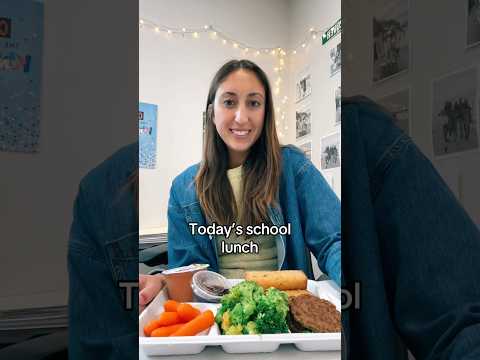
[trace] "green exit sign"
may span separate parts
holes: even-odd
[[[326,44],[327,42],[338,34],[341,33],[341,19],[339,19],[336,23],[325,32],[322,36],[322,45]]]

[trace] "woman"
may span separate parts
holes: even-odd
[[[289,146],[281,147],[277,138],[271,89],[266,74],[255,64],[247,60],[233,60],[222,66],[215,76],[209,90],[206,108],[207,119],[203,158],[200,164],[189,167],[174,180],[171,188],[168,211],[168,255],[170,268],[195,263],[209,263],[211,269],[231,278],[243,277],[245,270],[264,270],[297,269],[303,270],[309,278],[313,277],[310,252],[316,257],[320,269],[340,285],[341,262],[340,227],[340,202],[314,165],[296,148]],[[270,227],[290,224],[291,233],[285,236],[268,234],[252,236],[208,236],[192,232],[192,223],[203,225],[213,224],[230,225],[234,223],[243,227],[265,224]],[[258,251],[253,247],[251,253],[227,254],[229,247],[234,243],[258,244]],[[140,304],[144,303],[142,296],[148,292],[140,292]]]
[[[175,267],[196,262],[209,263],[212,269],[232,278],[242,277],[245,270],[302,269],[311,279],[310,250],[317,259],[320,269],[339,284],[340,280],[340,202],[311,162],[299,151],[292,147],[280,147],[276,132],[272,96],[267,76],[258,66],[247,60],[226,62],[213,79],[209,92],[206,107],[207,119],[204,152],[202,162],[187,169],[173,181],[168,208],[169,266]],[[204,235],[193,234],[189,222],[204,225],[213,223],[228,225],[235,223],[242,226],[265,224],[276,226],[291,224],[291,234],[286,236],[264,235],[249,237],[235,235],[211,237]],[[246,254],[227,254],[225,250],[233,243],[251,242],[258,244],[258,252]]]

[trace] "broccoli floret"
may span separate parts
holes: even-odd
[[[286,318],[288,311],[288,298],[285,293],[274,288],[270,288],[265,292],[259,285],[252,281],[244,281],[230,289],[229,293],[222,298],[222,307],[217,311],[216,320],[225,334],[233,335],[242,333],[247,334],[261,334],[284,333],[288,332],[288,328]]]
[[[225,331],[225,335],[241,335],[243,330],[243,326],[241,325],[232,325]]]
[[[255,313],[256,309],[256,303],[254,300],[248,299],[250,300],[246,300],[242,301],[243,314],[245,319],[247,319],[249,318]]]
[[[247,322],[244,316],[243,307],[242,308],[242,303],[237,303],[234,307],[230,312],[230,320],[233,325],[243,324]]]
[[[274,288],[269,288],[263,297],[258,301],[257,308],[258,314],[255,321],[257,330],[260,333],[265,334],[284,333],[288,332],[288,328],[286,318],[289,309],[288,304],[288,297],[285,293]]]
[[[279,312],[274,311],[270,310],[266,312],[259,313],[255,321],[256,329],[260,334],[269,334],[284,333],[288,333],[288,327],[286,322],[286,318]]]
[[[268,288],[265,294],[266,301],[269,305],[271,307],[282,313],[283,316],[286,316],[289,310],[288,300],[288,296],[286,293],[275,288]]]
[[[255,322],[253,321],[249,321],[245,327],[244,326],[243,333],[246,334],[253,335],[258,334],[258,333]]]

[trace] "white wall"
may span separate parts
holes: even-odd
[[[44,7],[44,50],[42,76],[41,121],[40,151],[36,154],[0,153],[1,172],[0,181],[0,221],[2,249],[0,253],[1,272],[0,309],[66,304],[68,291],[67,265],[66,261],[68,234],[71,222],[72,208],[79,181],[88,171],[123,145],[134,142],[138,133],[136,120],[138,106],[135,95],[137,87],[137,55],[124,46],[136,36],[137,22],[135,18],[130,22],[121,16],[123,10],[136,11],[136,6],[120,5],[114,0],[100,2],[91,0],[79,2],[59,0],[46,0]],[[116,17],[111,12],[116,6],[119,11]]]
[[[321,137],[341,131],[341,125],[335,125],[336,110],[335,105],[335,89],[341,85],[341,72],[331,77],[330,73],[330,49],[336,47],[341,41],[341,33],[322,46],[321,42],[321,35],[307,48],[290,57],[290,91],[289,98],[295,100],[295,83],[299,73],[303,72],[306,68],[310,69],[312,88],[312,94],[297,104],[290,100],[289,115],[289,142],[298,145],[310,140],[312,141],[312,161],[321,170]],[[299,0],[301,1],[292,1],[290,10],[289,43],[291,48],[303,42],[310,28],[327,29],[341,18],[341,1]],[[295,110],[297,106],[307,102],[311,104],[312,120],[312,131],[311,135],[296,141],[295,136]],[[341,166],[337,168],[322,170],[323,175],[339,197],[341,196]]]
[[[348,88],[343,89],[345,96],[363,94],[375,99],[410,86],[411,96],[410,111],[412,122],[412,138],[424,153],[429,157],[450,186],[474,221],[480,224],[480,195],[478,188],[480,177],[478,170],[480,162],[480,152],[465,153],[439,160],[433,159],[433,152],[431,128],[431,92],[432,80],[460,69],[479,65],[480,46],[465,50],[465,17],[467,1],[455,2],[438,2],[434,12],[429,3],[418,1],[410,1],[409,32],[415,36],[411,38],[411,63],[409,72],[375,85],[371,85],[372,73],[372,16],[375,4],[373,0],[362,2],[350,0],[344,3],[350,9],[345,13],[344,28],[349,37],[344,39],[345,49],[351,49],[344,57],[345,61],[342,68],[342,74],[348,81]]]
[[[164,231],[167,224],[167,211],[168,193],[172,179],[188,166],[200,161],[202,140],[202,115],[211,78],[222,64],[232,58],[248,58],[259,64],[267,73],[272,84],[276,78],[273,68],[278,64],[274,56],[263,54],[257,57],[243,53],[231,46],[225,46],[202,35],[199,39],[172,39],[149,30],[140,32],[140,101],[158,104],[158,129],[157,168],[152,170],[142,169],[140,173],[140,231],[144,233]],[[307,1],[275,0],[249,1],[245,0],[230,2],[218,0],[200,1],[190,0],[177,1],[169,0],[140,0],[140,17],[156,23],[173,27],[200,27],[212,25],[234,38],[256,47],[289,47],[298,42],[301,35],[305,35],[310,27],[324,28],[334,23],[340,16],[340,1],[311,0]],[[313,81],[312,109],[314,122],[312,137],[314,141],[313,160],[320,167],[319,139],[323,133],[331,132],[330,124],[335,122],[334,83],[324,78],[328,72],[328,50],[317,43],[311,48],[310,53],[287,65],[288,74],[300,67],[302,63],[311,62]],[[285,136],[280,139],[282,143],[295,143],[295,118],[294,107],[290,102],[294,99],[295,79],[288,75],[284,79],[282,91],[275,100],[276,106],[285,94],[290,98],[286,105],[288,124],[288,130],[281,124]],[[337,40],[327,44],[333,46]]]

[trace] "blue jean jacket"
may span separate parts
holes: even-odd
[[[322,271],[339,284],[341,275],[341,225],[340,202],[316,167],[305,157],[301,151],[292,146],[284,146],[282,150],[282,172],[279,191],[279,206],[270,208],[270,219],[274,225],[291,224],[291,234],[277,238],[277,249],[280,269],[301,269],[312,279],[310,251],[314,254]],[[218,263],[214,240],[206,235],[191,234],[188,223],[196,222],[200,225],[207,225],[196,194],[194,179],[199,167],[198,164],[190,167],[174,179],[171,188],[168,209],[168,248],[169,268],[195,263],[208,263],[213,271],[218,271]]]
[[[98,359],[136,359],[138,355],[138,291],[133,294],[133,308],[127,311],[126,290],[118,285],[119,281],[138,281],[138,215],[134,205],[135,201],[132,191],[124,187],[129,176],[138,165],[138,143],[122,149],[87,175],[81,182],[75,203],[68,247],[69,297],[69,360]]]
[[[360,283],[359,310],[352,307],[342,313],[348,359],[391,360],[406,359],[405,345],[417,359],[480,359],[480,232],[430,163],[406,135],[393,125],[390,117],[375,105],[359,99],[346,101],[342,105],[342,240],[343,274],[346,287],[353,291],[355,282]]]

